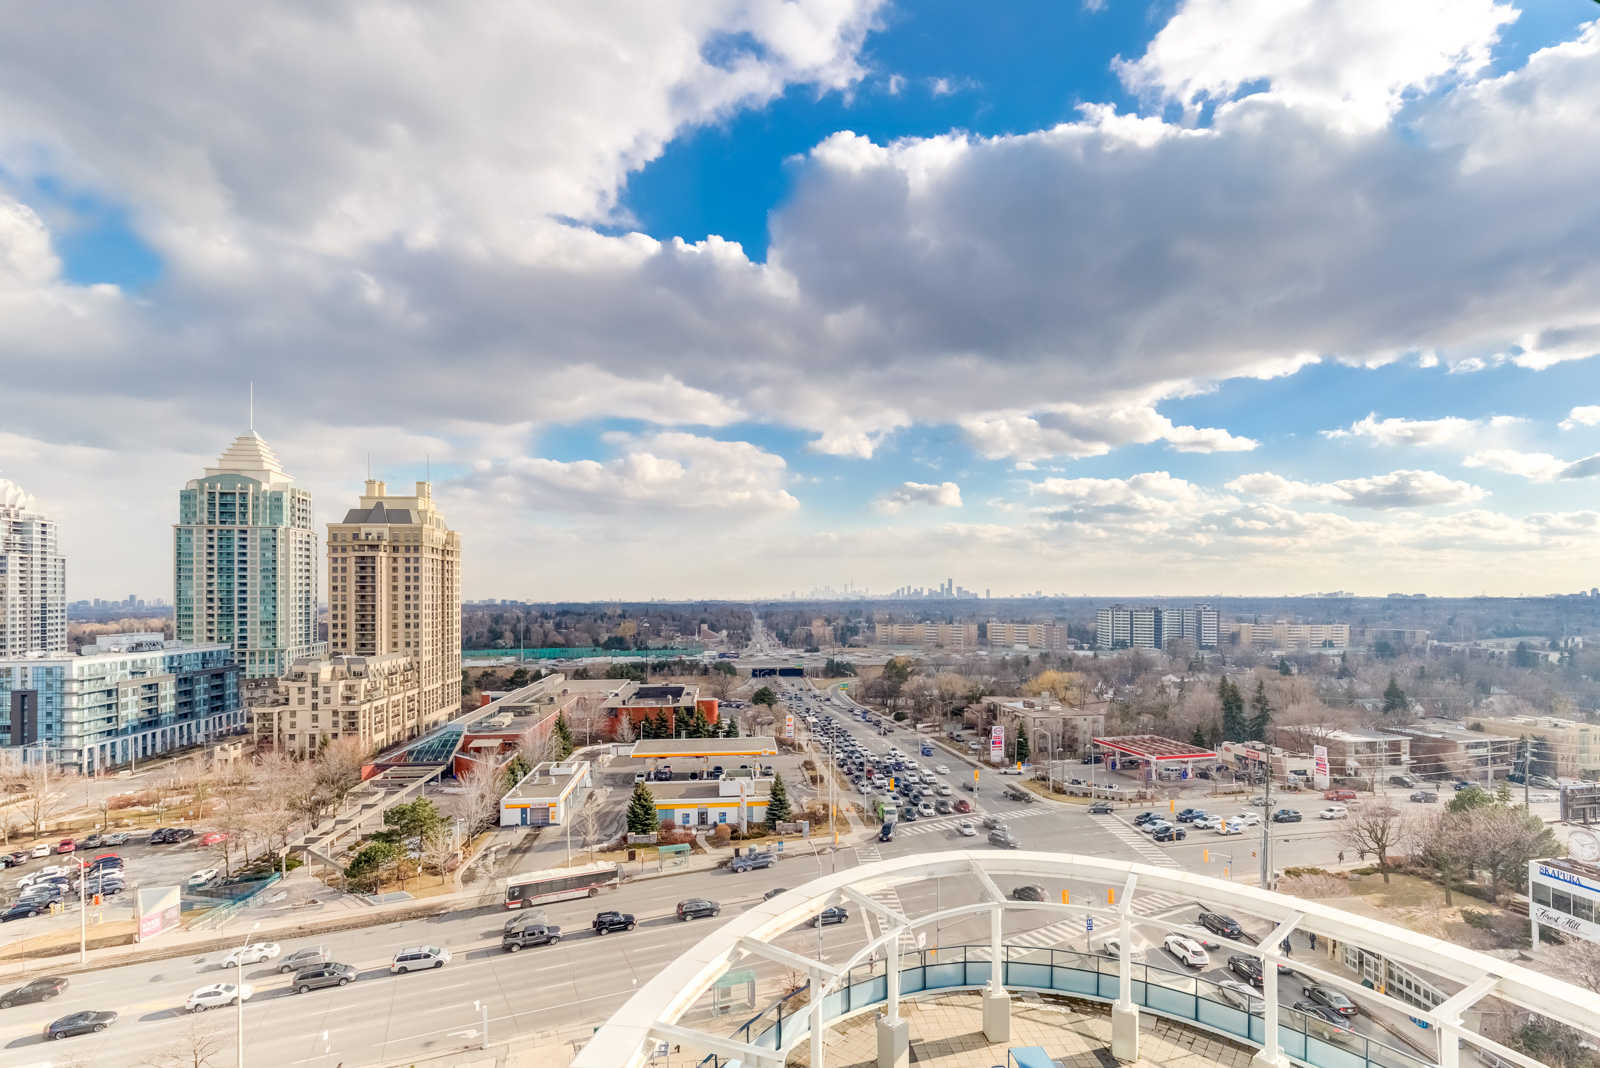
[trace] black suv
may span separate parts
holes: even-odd
[[[329,962],[302,969],[295,976],[291,985],[293,990],[298,993],[306,993],[313,989],[334,986],[345,986],[356,977],[357,969],[352,965],[335,962]]]
[[[592,923],[592,927],[598,934],[605,934],[616,930],[629,931],[634,929],[636,924],[634,915],[621,913],[616,911],[603,911],[596,916]]]
[[[1186,840],[1187,832],[1185,828],[1175,826],[1155,831],[1152,835],[1152,840],[1158,842],[1167,842]]]
[[[1209,912],[1201,912],[1198,917],[1199,924],[1209,930],[1226,938],[1235,939],[1242,938],[1244,933],[1241,926],[1232,918],[1227,915]]]
[[[509,952],[518,952],[524,947],[559,943],[562,931],[559,927],[540,924],[530,924],[523,927],[505,932],[502,937],[502,948]]]
[[[1299,811],[1291,809],[1280,809],[1272,814],[1272,822],[1283,823],[1301,822],[1303,817]]]
[[[676,913],[680,920],[687,921],[695,918],[714,917],[720,913],[720,905],[716,902],[705,899],[686,899],[677,904]]]
[[[38,1001],[47,1001],[63,992],[70,985],[66,977],[41,977],[27,983],[0,996],[0,1009],[10,1008],[14,1004]]]

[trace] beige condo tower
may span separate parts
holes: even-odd
[[[328,524],[329,648],[335,656],[368,657],[402,654],[414,658],[419,695],[413,723],[405,723],[399,737],[415,737],[448,718],[460,705],[461,640],[460,533],[450,530],[431,498],[431,482],[416,482],[414,496],[389,496],[385,482],[369,480],[358,507],[349,510],[342,522]]]

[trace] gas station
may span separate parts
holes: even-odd
[[[1158,735],[1135,735],[1131,736],[1097,737],[1092,740],[1093,750],[1103,757],[1107,771],[1140,769],[1142,782],[1153,783],[1158,780],[1158,771],[1175,770],[1180,781],[1194,779],[1195,764],[1216,764],[1217,752]]]

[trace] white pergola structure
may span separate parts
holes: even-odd
[[[1438,1068],[1460,1068],[1462,1042],[1520,1068],[1544,1068],[1537,1061],[1498,1044],[1463,1024],[1466,1011],[1490,996],[1600,1037],[1600,995],[1433,937],[1310,901],[1176,870],[1070,854],[997,850],[947,852],[882,861],[827,875],[758,904],[716,930],[660,971],[600,1028],[573,1061],[574,1068],[637,1068],[648,1064],[662,1042],[737,1063],[746,1068],[783,1068],[790,1050],[809,1042],[810,1068],[825,1068],[828,1026],[863,1013],[878,1012],[879,1068],[899,1068],[909,1061],[909,1023],[899,1012],[902,995],[900,938],[919,929],[985,913],[990,918],[986,960],[1006,962],[1001,917],[1008,911],[1095,918],[1097,930],[1118,935],[1115,995],[1097,998],[1112,1003],[1113,1055],[1122,1060],[1138,1059],[1139,1015],[1144,1011],[1206,1029],[1208,1022],[1147,1004],[1159,983],[1135,979],[1132,930],[1145,928],[1160,937],[1189,925],[1137,915],[1130,908],[1142,891],[1159,892],[1207,902],[1213,908],[1270,922],[1274,929],[1256,945],[1236,941],[1229,949],[1262,959],[1261,1006],[1247,1006],[1245,1032],[1261,1041],[1212,1026],[1213,1030],[1258,1047],[1256,1068],[1279,1068],[1294,1063],[1330,1068],[1380,1064],[1368,1053],[1318,1056],[1309,1040],[1292,1059],[1275,1039],[1281,1038],[1277,964],[1293,967],[1310,981],[1411,1018],[1437,1036]],[[730,968],[755,957],[808,976],[810,995],[802,1025],[780,1029],[776,1040],[748,1032],[730,1038],[679,1023]],[[1363,948],[1459,988],[1429,1011],[1363,986],[1338,969],[1280,954],[1280,943],[1295,929]],[[881,919],[880,933],[840,964],[770,944],[832,905],[869,909]],[[1096,999],[1097,994],[1005,979],[1016,963],[998,968],[977,966],[982,979],[920,988],[929,995],[963,988],[982,992],[984,1033],[992,1043],[1008,1040],[1011,990],[1035,990]],[[913,920],[872,896],[903,884],[954,876],[976,877],[986,898],[958,903]],[[1114,904],[1010,901],[996,883],[996,877],[1086,881],[1117,889]],[[883,996],[829,1016],[831,997],[856,966],[877,958],[885,965]],[[1162,972],[1175,980],[1204,983],[1202,979]],[[1408,1050],[1405,1062],[1429,1064]]]

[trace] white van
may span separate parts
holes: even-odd
[[[429,946],[419,946],[405,949],[396,954],[390,965],[391,973],[404,974],[410,970],[422,970],[442,967],[452,959],[450,950]]]

